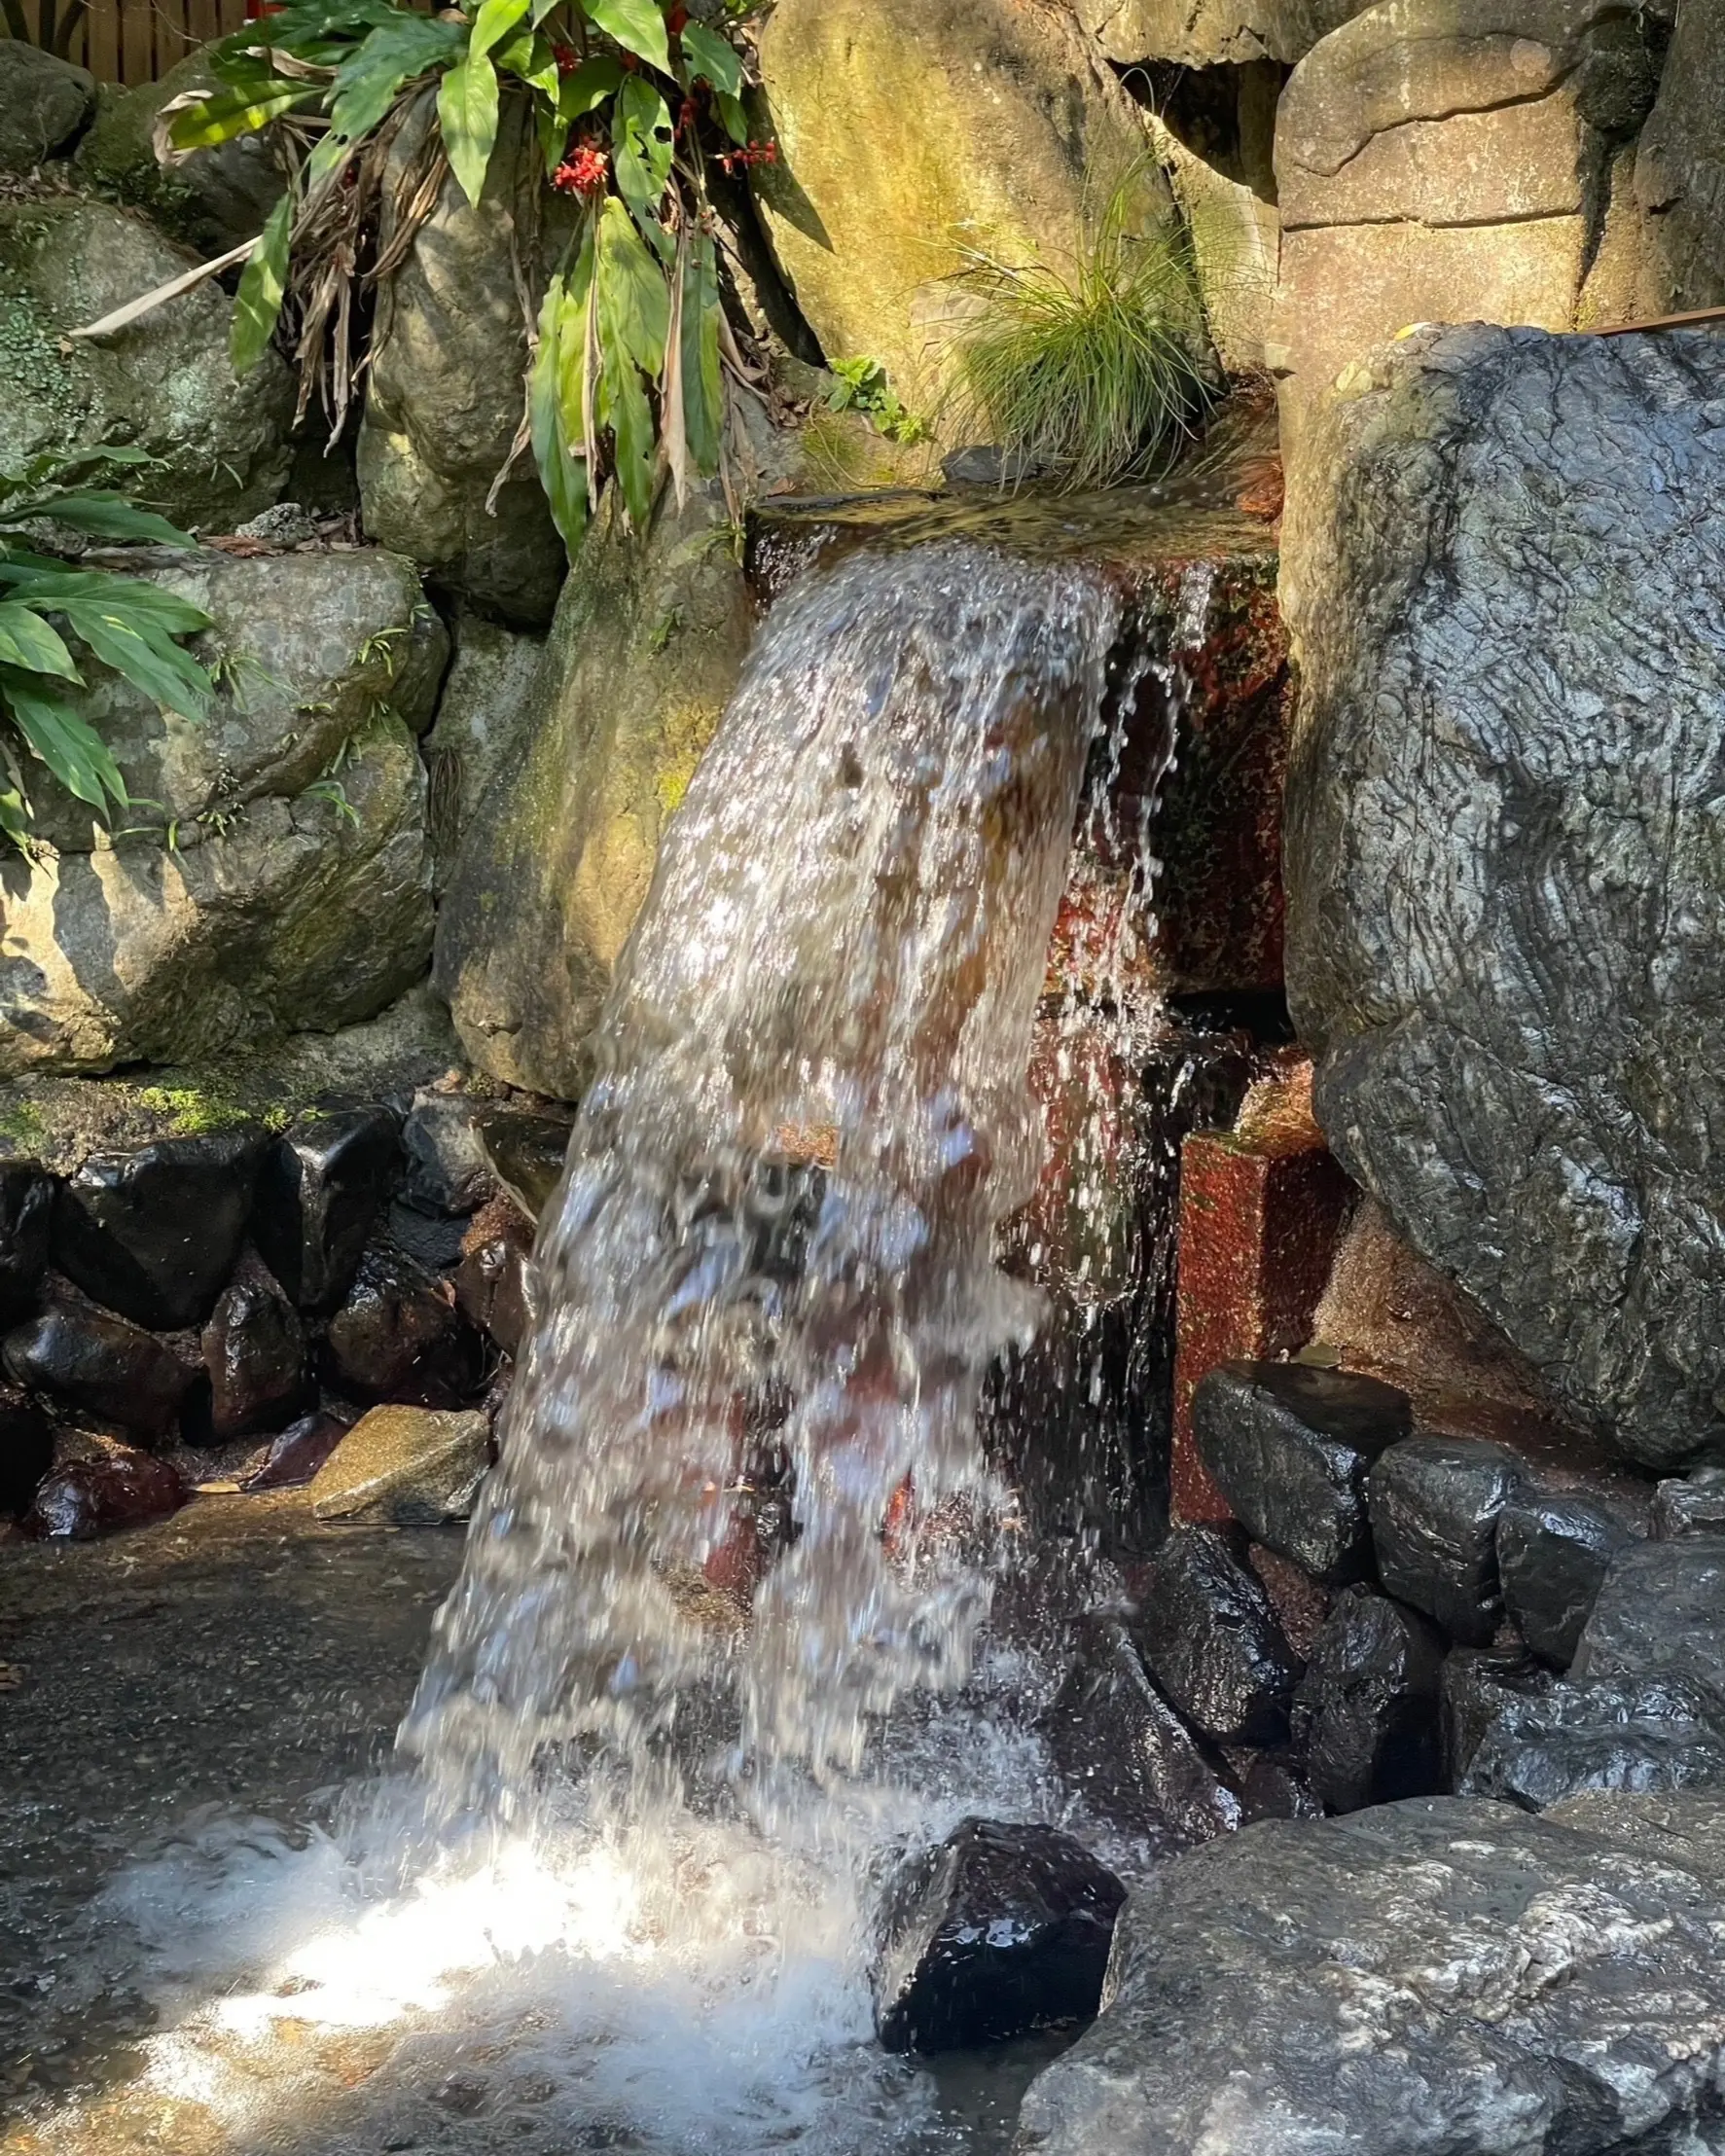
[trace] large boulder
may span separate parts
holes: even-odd
[[[69,197],[0,201],[0,357],[6,369],[7,394],[0,402],[0,466],[15,466],[39,452],[103,439],[126,443],[161,460],[136,478],[133,492],[188,527],[223,532],[276,501],[291,463],[292,381],[284,360],[270,350],[245,377],[235,377],[227,352],[233,302],[209,280],[108,338],[69,342],[66,336],[184,271],[189,259],[139,220],[106,204]]]
[[[95,661],[74,700],[110,743],[135,801],[126,825],[112,834],[34,766],[29,774],[43,849],[4,870],[6,938],[0,965],[0,1073],[102,1071],[120,1062],[192,1060],[300,1026],[328,1030],[373,1017],[419,977],[430,950],[432,912],[425,832],[425,776],[413,732],[429,718],[445,633],[425,607],[410,563],[371,551],[239,559],[208,551],[144,573],[200,605],[213,621],[194,648],[218,667],[219,690],[205,719],[164,711]]]
[[[912,11],[879,0],[781,0],[760,33],[760,68],[782,162],[756,170],[757,190],[774,253],[829,360],[874,357],[914,411],[932,416],[950,374],[941,343],[956,304],[952,279],[973,249],[1012,262],[1065,259],[1109,190],[1137,167],[1132,217],[1144,232],[1172,219],[1171,198],[1158,171],[1142,166],[1147,139],[1137,114],[1096,49],[1062,9],[1028,9],[1009,0],[923,0]]]
[[[1186,69],[1248,65],[1262,59],[1288,65],[1299,61],[1323,37],[1361,11],[1362,0],[1075,0],[1075,14],[1111,59],[1120,62],[1163,60]]]
[[[144,211],[160,229],[207,257],[224,252],[261,231],[285,185],[269,131],[244,134],[166,167],[158,161],[153,137],[161,109],[178,95],[208,92],[219,86],[200,53],[192,53],[158,81],[104,91],[92,125],[78,146],[75,162],[79,178],[93,191]]]
[[[648,890],[663,828],[681,799],[739,675],[753,628],[753,610],[740,570],[725,541],[723,505],[702,494],[678,513],[666,497],[645,536],[629,534],[611,501],[595,521],[563,593],[518,748],[481,802],[439,913],[435,974],[470,1056],[482,1069],[510,1084],[559,1097],[578,1096],[585,1081],[584,1049],[619,953]]]
[[[1419,1799],[1323,1822],[1267,1822],[1175,1860],[1131,1898],[1119,1921],[1101,2019],[1027,2093],[1015,2149],[1026,2156],[1612,2156],[1631,2148],[1705,2153],[1725,2147],[1715,2093],[1725,2062],[1725,1798],[1695,1795],[1657,1800],[1590,1796],[1554,1820],[1481,1800]]]
[[[91,74],[16,36],[0,41],[0,171],[26,174],[68,141],[84,124],[97,96]]]
[[[1634,172],[1635,194],[1673,308],[1699,308],[1725,303],[1725,71],[1719,63],[1725,49],[1725,0],[1682,0],[1655,104],[1641,132]]]
[[[454,624],[452,662],[424,748],[430,782],[430,814],[435,884],[442,893],[461,844],[491,782],[517,753],[532,713],[532,693],[543,649],[542,639],[499,626],[464,609]]]
[[[510,454],[522,414],[527,347],[521,280],[536,297],[569,234],[565,198],[545,196],[543,164],[524,101],[506,101],[484,199],[475,209],[451,175],[396,271],[378,289],[357,461],[362,507],[368,536],[413,557],[436,584],[479,602],[509,623],[541,628],[551,619],[567,559],[530,458],[520,459],[489,509],[490,492]],[[385,169],[380,247],[391,243],[398,192],[421,162],[432,107],[424,101],[395,138]]]
[[[1725,1208],[1715,1099],[1725,1035],[1714,981],[1725,912],[1725,840],[1715,808],[1725,774],[1725,348],[1706,330],[1594,340],[1479,328],[1420,333],[1355,372],[1312,447],[1331,488],[1292,505],[1286,592],[1303,643],[1303,702],[1287,799],[1288,988],[1299,1029],[1317,1057],[1315,1105],[1333,1149],[1418,1250],[1459,1282],[1539,1370],[1557,1397],[1630,1457],[1660,1467],[1725,1448]]]

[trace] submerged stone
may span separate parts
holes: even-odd
[[[1352,1812],[1369,1805],[1436,1793],[1442,1784],[1438,1691],[1445,1645],[1435,1628],[1416,1612],[1361,1586],[1340,1595],[1314,1648],[1294,1703],[1294,1736],[1313,1793],[1334,1812]]]
[[[21,1385],[40,1390],[145,1441],[162,1438],[172,1428],[197,1375],[196,1366],[156,1336],[79,1300],[63,1297],[53,1301],[43,1314],[9,1333],[4,1344],[5,1366]]]
[[[1379,1573],[1387,1592],[1432,1617],[1458,1641],[1476,1646],[1491,1642],[1502,1609],[1495,1544],[1497,1519],[1526,1477],[1525,1461],[1502,1446],[1470,1438],[1436,1435],[1406,1440],[1383,1453],[1369,1480],[1370,1508]]]
[[[1556,1667],[1566,1670],[1576,1654],[1584,1628],[1614,1558],[1637,1540],[1641,1523],[1627,1504],[1576,1492],[1524,1491],[1509,1500],[1498,1520],[1495,1548],[1506,1610],[1529,1648]]]
[[[185,1503],[190,1492],[173,1466],[145,1453],[115,1446],[96,1458],[76,1462],[50,1475],[40,1487],[23,1524],[27,1532],[49,1539],[89,1539],[117,1528],[171,1515]]]
[[[1093,2017],[1099,2003],[1116,1916],[1127,1895],[1120,1881],[1071,1837],[1042,1825],[1007,1825],[973,1817],[962,1821],[943,1844],[910,1860],[884,1895],[874,1982],[876,2033],[887,2051],[931,2053],[966,2048]]]
[[[1147,1665],[1161,1687],[1203,1735],[1223,1743],[1271,1745],[1284,1739],[1297,1666],[1261,1581],[1236,1557],[1222,1533],[1196,1527],[1172,1531],[1146,1564],[1137,1587],[1138,1612],[1132,1629]]]
[[[1372,1464],[1387,1446],[1409,1435],[1412,1409],[1405,1393],[1370,1378],[1297,1364],[1241,1362],[1220,1365],[1202,1381],[1192,1402],[1193,1429],[1200,1456],[1237,1517],[1255,1539],[1332,1586],[1370,1577],[1373,1559],[1366,1486]]]
[[[273,1146],[260,1172],[254,1231],[262,1253],[287,1293],[304,1309],[321,1313],[337,1308],[351,1286],[374,1221],[395,1178],[400,1160],[399,1118],[387,1105],[371,1104],[330,1111],[313,1110],[300,1117]]]
[[[348,1430],[311,1482],[312,1510],[322,1521],[380,1519],[398,1526],[433,1526],[466,1519],[491,1459],[490,1422],[483,1412],[442,1413],[419,1407],[389,1406],[373,1409]]]

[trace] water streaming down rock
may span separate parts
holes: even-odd
[[[673,1720],[678,1699],[727,1660],[737,1664],[748,1749],[823,1766],[855,1763],[871,1717],[910,1684],[947,1685],[963,1674],[988,1586],[971,1554],[996,1502],[977,1440],[978,1391],[991,1358],[1033,1329],[1035,1298],[993,1265],[993,1228],[1033,1187],[1041,1137],[1026,1084],[1030,1035],[1089,745],[1099,721],[1119,605],[1101,580],[1075,564],[1028,564],[961,541],[851,557],[781,600],[663,848],[654,884],[601,1022],[598,1063],[537,1256],[544,1310],[511,1404],[504,1444],[403,1738],[455,1803],[509,1807],[542,1743],[593,1731],[638,1750]],[[759,1586],[746,1645],[702,1628],[684,1588],[736,1533],[731,1495],[752,1454],[774,1456],[793,1499],[795,1537]],[[882,1524],[909,1480],[916,1494],[908,1529],[885,1542]]]

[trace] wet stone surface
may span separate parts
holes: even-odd
[[[48,1262],[54,1197],[53,1181],[33,1164],[18,1162],[0,1163],[0,1325],[11,1325],[31,1312],[37,1305]]]
[[[1577,1493],[1524,1491],[1508,1502],[1497,1524],[1495,1548],[1506,1611],[1530,1649],[1557,1668],[1567,1669],[1579,1646],[1582,1635],[1613,1559],[1638,1539],[1639,1521],[1628,1506]]]
[[[1554,1687],[1553,1671],[1523,1650],[1456,1648],[1446,1658],[1439,1686],[1445,1787],[1455,1791],[1460,1785],[1486,1735],[1500,1715],[1526,1699],[1541,1697]]]
[[[1705,1467],[1682,1479],[1668,1479],[1657,1484],[1652,1502],[1651,1533],[1655,1539],[1669,1540],[1687,1533],[1725,1534],[1725,1467]]]
[[[1495,1546],[1497,1519],[1524,1480],[1525,1462],[1505,1447],[1461,1437],[1436,1435],[1410,1439],[1388,1449],[1373,1468],[1369,1483],[1371,1519],[1381,1579],[1388,1593],[1431,1616],[1461,1644],[1487,1645],[1495,1635],[1502,1607]]]
[[[124,1527],[171,1516],[184,1504],[189,1493],[177,1471],[168,1463],[135,1448],[115,1447],[52,1473],[41,1485],[23,1524],[27,1532],[42,1539],[88,1541]]]
[[[171,1429],[198,1372],[193,1359],[162,1339],[70,1295],[55,1298],[42,1315],[12,1331],[3,1345],[7,1370],[18,1383],[116,1425],[144,1441],[160,1439]]]
[[[1679,1678],[1648,1676],[1557,1683],[1544,1693],[1510,1702],[1487,1729],[1460,1782],[1463,1793],[1500,1798],[1539,1812],[1568,1797],[1591,1792],[1654,1792],[1725,1787],[1725,1710],[1707,1688]]]
[[[209,1386],[209,1436],[213,1442],[283,1426],[304,1405],[307,1380],[305,1336],[297,1312],[271,1275],[256,1258],[245,1261],[219,1299],[200,1339]]]
[[[456,1309],[452,1291],[413,1257],[381,1243],[367,1250],[347,1299],[330,1322],[326,1338],[326,1374],[332,1385],[358,1398],[406,1400],[438,1407],[455,1406],[473,1389],[482,1373],[477,1341]]]
[[[338,1307],[351,1285],[373,1224],[400,1167],[399,1118],[385,1105],[370,1104],[327,1113],[313,1111],[300,1117],[274,1145],[260,1173],[254,1231],[264,1257],[288,1294],[304,1309],[326,1312]]]
[[[1264,1587],[1217,1529],[1194,1527],[1172,1531],[1133,1582],[1139,1605],[1133,1634],[1154,1678],[1202,1734],[1224,1743],[1274,1744],[1286,1738],[1288,1709],[1298,1668]]]
[[[1348,1812],[1376,1803],[1435,1793],[1440,1785],[1439,1683],[1445,1644],[1434,1627],[1417,1612],[1357,1586],[1341,1595],[1315,1645],[1295,1703],[1294,1730],[1313,1793],[1331,1810]]]

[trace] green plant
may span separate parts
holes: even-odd
[[[879,434],[902,446],[911,447],[926,439],[928,431],[923,421],[905,408],[879,361],[867,358],[836,361],[831,370],[835,379],[825,398],[828,409],[838,413],[856,412],[870,418]]]
[[[253,26],[211,48],[217,90],[171,100],[159,121],[158,151],[170,162],[273,124],[292,169],[289,188],[253,248],[236,296],[232,357],[241,373],[258,361],[285,315],[295,336],[303,411],[318,378],[335,426],[343,421],[359,363],[354,285],[386,279],[437,199],[445,160],[471,203],[481,200],[496,144],[503,84],[515,83],[531,97],[548,184],[580,202],[579,226],[529,330],[533,352],[521,430],[510,461],[530,446],[564,543],[573,550],[601,487],[614,478],[631,522],[645,523],[664,468],[682,498],[691,477],[720,470],[726,422],[725,364],[743,372],[721,312],[715,219],[707,197],[707,159],[732,166],[775,159],[773,145],[751,143],[741,98],[746,82],[738,26],[749,10],[727,1],[710,24],[670,0],[482,0],[471,16],[418,13],[387,0],[294,0],[268,18],[268,43]],[[423,148],[399,173],[387,246],[377,245],[387,156],[412,107],[434,96],[436,118]]]
[[[32,813],[18,752],[39,760],[73,795],[103,814],[129,802],[125,780],[102,738],[66,699],[66,686],[83,684],[72,644],[81,645],[161,704],[201,716],[212,695],[208,675],[176,640],[210,626],[201,609],[152,583],[58,558],[42,551],[57,527],[90,537],[189,547],[196,543],[161,517],[137,507],[119,491],[84,483],[91,473],[151,461],[138,450],[106,447],[69,454],[42,454],[18,470],[0,470],[0,750],[10,784],[0,791],[0,831],[17,846],[25,843]]]
[[[1205,362],[1202,312],[1188,245],[1161,229],[1145,234],[1131,230],[1135,172],[1122,180],[1065,270],[1045,262],[1021,267],[973,251],[957,279],[972,305],[949,335],[956,377],[952,416],[954,426],[999,446],[1013,462],[1050,472],[1070,487],[1098,486],[1143,477],[1161,465],[1202,415],[1213,393]]]

